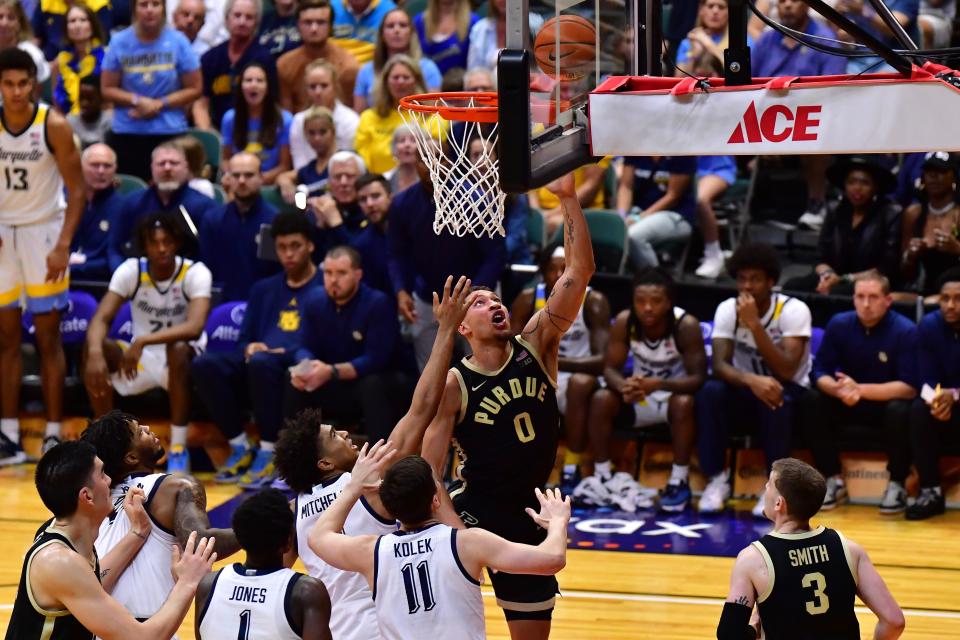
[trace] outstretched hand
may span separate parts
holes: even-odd
[[[382,439],[368,449],[369,443],[365,443],[359,452],[358,457],[351,472],[350,484],[366,493],[378,490],[381,482],[381,473],[388,466],[396,452],[390,441],[385,443]]]
[[[194,589],[205,575],[210,572],[217,558],[217,554],[213,551],[215,544],[215,538],[201,538],[197,541],[198,533],[192,530],[187,540],[182,554],[178,545],[174,544],[172,550],[172,562],[171,571],[176,582],[184,582]]]
[[[440,326],[440,330],[449,329],[456,329],[462,322],[469,306],[467,302],[471,287],[471,280],[465,276],[461,276],[453,287],[453,276],[448,276],[443,289],[442,297],[433,291],[433,313]]]
[[[577,196],[573,172],[571,172],[555,180],[547,185],[548,190],[559,198],[570,197],[576,198]]]
[[[549,527],[550,523],[556,521],[562,521],[564,527],[569,522],[571,514],[571,500],[569,496],[564,498],[558,489],[548,489],[543,493],[538,487],[534,492],[540,504],[539,513],[528,507],[524,510],[534,521],[539,526],[545,529]]]

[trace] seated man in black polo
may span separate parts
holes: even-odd
[[[938,310],[924,316],[918,328],[918,382],[933,388],[933,395],[928,391],[913,401],[910,414],[910,430],[914,461],[919,474],[921,492],[915,502],[906,509],[907,520],[920,520],[944,513],[946,503],[940,484],[939,459],[947,442],[955,450],[960,447],[960,326],[960,267],[955,267],[943,273],[940,279]]]
[[[409,403],[406,378],[399,370],[399,327],[396,305],[390,297],[361,283],[363,274],[359,252],[349,246],[338,246],[328,251],[323,263],[323,287],[310,293],[301,307],[303,330],[302,346],[295,354],[296,366],[291,368],[291,377],[284,403],[284,413],[289,419],[307,407],[321,408],[324,418],[347,426],[363,421],[369,440],[386,439]]]
[[[889,280],[877,271],[857,275],[854,284],[854,311],[837,314],[828,323],[821,346],[815,359],[811,377],[816,387],[814,394],[816,410],[809,422],[809,441],[817,467],[827,479],[827,488],[822,509],[832,509],[849,498],[842,478],[838,447],[838,433],[843,426],[854,424],[882,429],[888,457],[889,482],[880,506],[882,514],[900,514],[906,507],[905,481],[909,471],[908,436],[908,414],[911,400],[916,396],[916,327],[910,320],[890,309],[892,303]]]

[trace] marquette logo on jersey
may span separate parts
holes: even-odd
[[[178,303],[171,307],[157,307],[144,300],[137,300],[136,305],[137,309],[156,318],[171,317],[175,317],[181,315],[186,312],[187,306],[183,303]]]
[[[300,326],[300,318],[297,310],[285,310],[280,312],[278,326],[282,331],[289,332],[295,332],[299,330]]]
[[[42,151],[38,149],[33,149],[29,151],[9,151],[0,146],[0,162],[8,161],[11,162],[37,162],[43,159],[44,155]]]
[[[477,411],[474,415],[474,421],[481,424],[494,425],[494,420],[490,417],[496,415],[513,400],[519,399],[524,397],[535,398],[541,402],[544,402],[547,387],[546,383],[540,382],[536,378],[527,376],[522,383],[520,378],[511,378],[507,383],[507,391],[500,384],[492,388],[479,404],[486,411]]]

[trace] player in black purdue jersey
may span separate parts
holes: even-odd
[[[773,462],[764,497],[764,514],[775,523],[773,531],[740,552],[734,565],[729,593],[717,630],[719,640],[739,640],[760,637],[761,624],[765,638],[780,640],[857,640],[861,637],[854,607],[856,595],[878,616],[878,622],[873,636],[874,640],[894,640],[900,636],[905,625],[902,612],[864,550],[835,530],[821,526],[811,529],[810,520],[820,508],[827,487],[823,476],[811,466],[793,458],[784,458]],[[759,613],[751,619],[751,612],[756,601]]]
[[[565,269],[542,309],[533,315],[518,337],[512,334],[508,310],[492,291],[474,291],[459,331],[469,342],[473,355],[459,362],[449,371],[439,412],[427,430],[423,445],[423,455],[441,478],[451,438],[455,438],[463,484],[452,492],[454,510],[468,527],[479,526],[514,542],[536,545],[547,535],[525,513],[524,508],[537,508],[535,489],[544,487],[555,461],[559,436],[559,414],[556,397],[559,341],[577,316],[594,268],[593,250],[583,214],[577,199],[571,174],[554,184],[563,209]],[[490,573],[499,606],[503,607],[513,639],[535,640],[548,637],[557,584],[555,577]]]

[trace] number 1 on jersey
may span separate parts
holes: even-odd
[[[237,640],[249,640],[250,629],[251,625],[251,609],[245,609],[240,614],[240,624],[238,632]]]
[[[424,560],[417,564],[415,574],[413,563],[406,563],[401,568],[408,605],[408,613],[413,614],[419,611],[421,607],[418,591],[422,594],[424,611],[431,611],[436,604],[433,593],[428,567],[428,562]],[[419,590],[417,583],[419,577]]]

